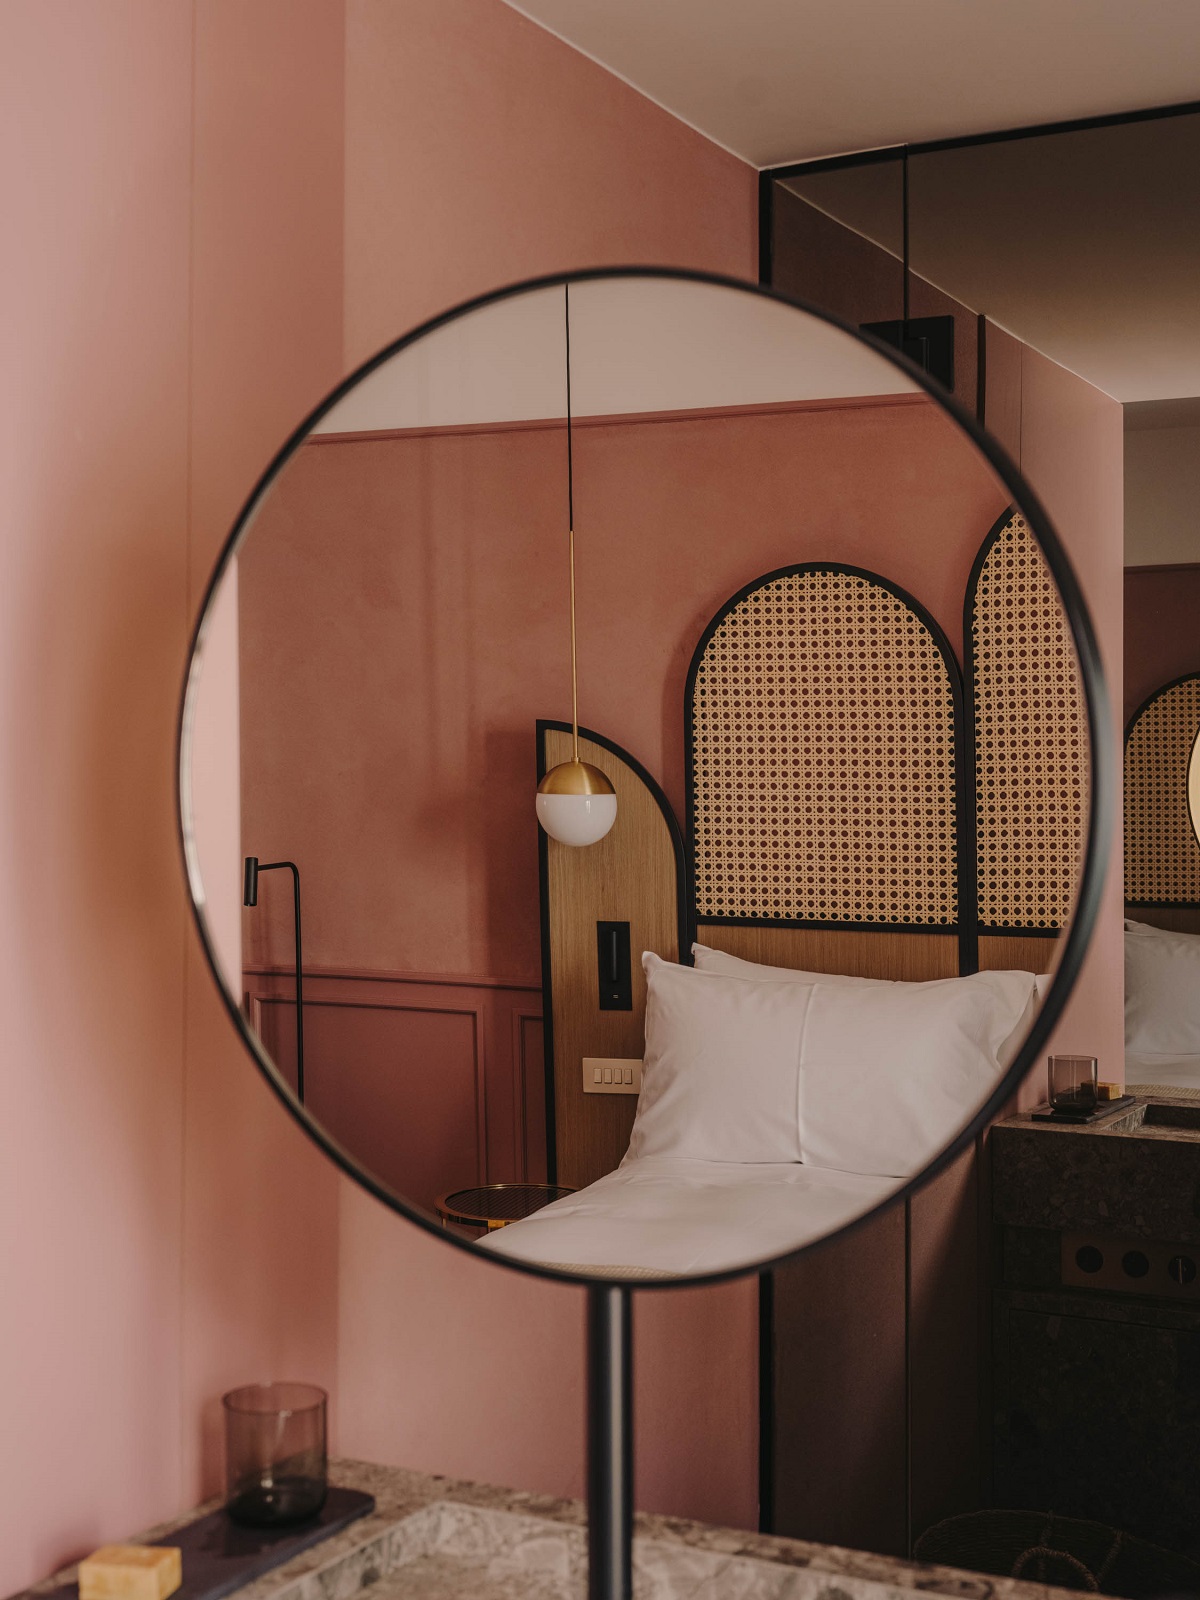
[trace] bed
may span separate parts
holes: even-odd
[[[757,577],[723,604],[701,632],[686,677],[683,708],[683,825],[661,788],[631,754],[597,731],[580,730],[580,756],[608,773],[618,796],[617,823],[605,839],[583,851],[540,837],[549,1178],[579,1192],[490,1237],[489,1249],[550,1263],[656,1275],[708,1270],[798,1247],[872,1207],[946,1143],[988,1095],[1004,1065],[994,1041],[959,1085],[961,1098],[902,1160],[840,1153],[834,1144],[777,1161],[758,1151],[747,1161],[638,1151],[635,1095],[590,1092],[588,1061],[639,1061],[651,1082],[647,981],[636,958],[641,951],[684,970],[697,940],[723,958],[823,985],[862,981],[900,995],[993,973],[1017,979],[1023,1037],[1036,974],[1048,970],[1069,909],[1086,805],[1086,723],[1058,594],[1023,517],[1008,509],[985,534],[964,599],[966,677],[944,632],[918,601],[878,574],[832,563],[806,563]],[[891,1088],[932,1083],[884,1028],[862,1052]],[[616,928],[631,954],[623,1004],[606,1000],[596,961]],[[539,776],[570,754],[567,724],[537,723]],[[872,1088],[856,1107],[859,1124],[887,1119]],[[731,1061],[731,1082],[753,1081],[754,1058]],[[1021,692],[1015,695],[1014,630],[1021,632]],[[833,1061],[829,1079],[849,1078]]]
[[[570,1197],[555,1202],[523,1221],[496,1231],[484,1242],[499,1254],[606,1276],[657,1278],[718,1272],[793,1250],[833,1232],[880,1201],[897,1187],[897,1179],[829,1170],[802,1163],[729,1163],[658,1157],[632,1160]]]

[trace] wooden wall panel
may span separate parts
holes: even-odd
[[[910,1287],[909,1291],[911,1532],[914,1540],[928,1527],[947,1516],[978,1508],[982,1467],[981,1434],[981,1295],[979,1163],[974,1145],[910,1201]]]
[[[979,970],[984,971],[1000,970],[1025,971],[1040,974],[1050,971],[1057,957],[1057,936],[981,935],[979,939]]]
[[[616,1168],[627,1148],[637,1102],[635,1096],[585,1095],[582,1088],[582,1061],[585,1056],[642,1058],[644,1046],[645,982],[639,958],[648,949],[671,961],[679,959],[675,852],[669,828],[652,794],[635,771],[605,747],[581,737],[580,758],[603,769],[613,783],[618,797],[617,822],[605,839],[582,850],[546,840],[546,863],[549,906],[557,1181],[580,1188]],[[598,919],[630,922],[633,1006],[631,1011],[599,1010],[596,927]],[[546,767],[571,758],[571,734],[548,728],[545,733]]]
[[[305,973],[305,1065],[307,1105],[333,1136],[375,1176],[405,1197],[431,1210],[437,1195],[471,1183],[545,1177],[545,1115],[540,993],[482,978],[443,978],[432,975],[347,973],[322,969]],[[259,969],[245,974],[250,1019],[290,1083],[295,1079],[294,987],[290,974]]]
[[[958,975],[958,941],[956,933],[926,935],[901,932],[870,932],[854,929],[818,929],[702,924],[696,934],[700,943],[750,961],[770,965],[864,977],[920,981]]]
[[[1151,926],[1177,932],[1200,934],[1200,907],[1153,907],[1130,905],[1127,909],[1129,919]]]
[[[839,1243],[813,1251],[774,1276],[773,1324],[776,1331],[772,1456],[774,1488],[774,1531],[789,1536],[902,1555],[908,1551],[905,1298],[906,1208],[901,1202]]]

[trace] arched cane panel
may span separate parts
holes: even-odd
[[[1200,904],[1200,853],[1188,814],[1188,769],[1192,747],[1200,729],[1200,675],[1191,675],[1163,687],[1135,714],[1127,731],[1124,762],[1125,798],[1124,858],[1126,902],[1163,906]]]
[[[1085,708],[1070,631],[1053,576],[1023,516],[1010,509],[991,531],[981,550],[967,598],[968,711],[973,731],[977,852],[977,912],[980,931],[1057,931],[1069,920],[1081,855],[1087,811],[1089,749]]]
[[[875,576],[855,569],[821,565],[790,568],[764,577],[732,600],[712,621],[693,660],[688,687],[687,783],[694,900],[699,921],[951,928],[957,923],[956,735],[960,704],[954,659],[934,623],[913,602]]]

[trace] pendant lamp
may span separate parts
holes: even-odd
[[[572,709],[573,758],[550,769],[539,784],[536,799],[536,812],[540,825],[551,838],[570,846],[585,846],[599,842],[612,828],[616,819],[617,798],[611,781],[598,767],[580,760],[579,745],[576,646],[575,553],[573,518],[573,473],[570,344],[569,285],[564,285],[566,332],[566,391],[568,495]]]

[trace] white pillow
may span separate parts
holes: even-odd
[[[909,980],[876,979],[847,975],[810,972],[755,963],[694,942],[691,948],[697,969],[732,976],[754,977],[764,980],[819,983],[825,986],[848,987],[882,986],[888,988],[917,986]],[[1053,979],[1052,972],[1037,976],[1021,973],[1033,983],[1035,989],[999,1054],[1000,1064],[1005,1067],[1013,1060],[1028,1031],[1039,1004],[1051,987]],[[957,983],[968,979],[949,978],[920,981],[920,985],[931,983]],[[987,974],[973,974],[967,978],[983,977]]]
[[[908,1177],[917,1175],[979,1109],[996,1085],[1019,1044],[1036,1003],[1034,976],[1016,972],[987,972],[960,978],[919,983],[861,980],[853,985],[816,982],[808,1012],[800,1073],[799,1118],[801,1159],[814,1165],[867,1174]]]
[[[1173,932],[1126,920],[1125,925],[1125,1041],[1127,1050],[1139,1056],[1200,1054],[1200,936]]]
[[[626,1160],[652,1155],[730,1162],[794,1162],[800,1159],[797,1101],[801,1049],[812,990],[811,985],[726,977],[668,963],[649,951],[641,958],[648,985],[642,1087]]]
[[[869,979],[847,975],[810,972],[755,963],[694,941],[691,948],[697,970],[747,978],[768,979],[834,985],[853,985],[875,983],[890,983],[897,980]]]

